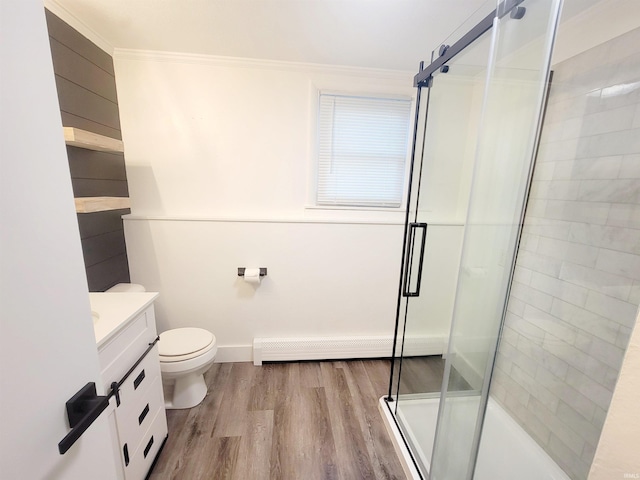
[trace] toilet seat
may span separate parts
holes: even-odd
[[[195,358],[204,355],[216,346],[216,340],[214,335],[209,331],[199,328],[187,327],[189,328],[179,328],[166,331],[160,334],[159,351],[160,363],[166,363],[179,362]]]

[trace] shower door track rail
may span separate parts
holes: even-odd
[[[414,77],[414,87],[420,87],[429,86],[430,80],[433,74],[444,66],[450,60],[481,36],[486,32],[492,28],[493,22],[496,17],[501,18],[512,11],[521,4],[525,0],[504,0],[498,7],[484,18],[455,43],[450,46],[445,46],[441,47],[440,56],[425,68],[420,70]]]

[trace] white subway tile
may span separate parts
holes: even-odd
[[[634,118],[633,124],[633,128],[639,128],[640,126],[640,104],[638,104],[636,108],[636,112]]]
[[[637,305],[632,304],[594,291],[590,291],[587,298],[585,309],[610,319],[624,326],[631,327],[635,324],[637,309]]]
[[[544,144],[557,141],[564,139],[563,136],[563,131],[565,122],[560,121],[560,122],[547,123],[546,121],[543,125],[540,142],[541,145]]]
[[[590,353],[593,359],[596,359],[614,369],[619,369],[621,365],[624,354],[624,350],[621,348],[611,343],[602,340],[596,337],[594,337],[591,344]]]
[[[556,220],[548,218],[539,218],[525,217],[525,228],[527,232],[533,235],[537,235],[551,238],[564,239],[566,240],[569,236],[570,231],[572,227],[572,223],[566,221]]]
[[[549,295],[517,282],[512,282],[511,295],[521,300],[527,304],[534,306],[544,311],[550,311],[552,303],[553,297]]]
[[[620,178],[632,178],[636,179],[640,178],[640,155],[637,154],[633,155],[625,155],[622,160],[621,163],[619,175]],[[640,110],[640,105],[638,107]]]
[[[536,162],[533,178],[534,181],[543,181],[552,180],[554,174],[555,164],[551,162]]]
[[[577,334],[577,328],[547,313],[528,305],[527,305],[523,316],[524,320],[528,321],[566,343],[571,344],[575,342]]]
[[[504,342],[509,344],[513,346],[517,346],[519,338],[521,338],[520,334],[514,330],[505,322],[501,334],[501,341],[500,346]]]
[[[621,325],[616,339],[615,344],[619,347],[626,350],[627,349],[632,330],[631,328]]]
[[[560,279],[598,292],[624,300],[628,298],[630,292],[631,284],[628,278],[591,269],[583,266],[565,262],[562,266],[559,276]]]
[[[543,342],[542,346],[548,351],[566,362],[571,366],[580,371],[586,371],[590,356],[575,347],[547,333]]]
[[[593,458],[595,457],[596,446],[593,445],[588,442],[585,442],[585,446],[581,455],[581,459],[589,465],[593,462]],[[600,429],[598,432],[598,441],[595,442],[595,445],[597,445],[600,435]]]
[[[597,444],[600,434],[600,429],[593,425],[589,419],[587,419],[578,413],[564,402],[560,401],[556,412],[559,419],[566,425],[588,442],[592,444]]]
[[[533,199],[537,199],[539,200],[548,198],[547,196],[550,184],[550,181],[535,180],[537,181],[532,181],[530,192],[530,198],[529,203]],[[529,208],[528,203],[526,208]]]
[[[525,285],[530,285],[531,277],[533,272],[529,269],[525,268],[521,266],[515,266],[513,280],[521,283]]]
[[[517,365],[514,365],[511,371],[511,378],[529,392],[530,396],[529,405],[531,404],[531,397],[535,398],[548,409],[554,413],[557,408],[559,401],[558,397],[535,380],[535,378],[526,372]]]
[[[618,177],[624,156],[607,156],[603,157],[578,159],[572,162],[571,179],[577,180],[598,179],[596,180],[610,179],[614,179]]]
[[[565,301],[580,306],[584,306],[587,296],[587,289],[583,287],[548,276],[537,272],[533,272],[530,278],[529,286]]]
[[[549,390],[587,419],[592,418],[596,407],[595,403],[591,400],[566,383],[566,381],[557,377],[551,373],[543,369],[538,369],[536,375],[536,379]]]
[[[631,129],[633,123],[635,112],[635,105],[631,104],[618,108],[603,111],[587,115],[583,119],[582,127],[580,132],[581,136],[588,136],[617,131]]]
[[[628,302],[635,305],[639,305],[640,303],[640,281],[634,281],[633,286],[632,284],[631,291],[629,297]]]
[[[533,414],[527,407],[519,402],[515,398],[508,394],[507,393],[505,400],[505,407],[507,411],[511,413],[512,417],[541,445],[546,445],[548,441],[550,432],[546,425],[536,417]]]
[[[579,190],[577,194],[577,199],[586,202],[600,202],[617,203],[636,204],[640,203],[640,181],[633,179],[606,179],[604,180],[582,180],[579,186]]]
[[[606,373],[603,381],[602,382],[603,386],[613,392],[615,390],[615,386],[619,375],[620,367],[616,368],[609,368]]]
[[[605,225],[610,207],[610,203],[603,203],[579,201],[548,200],[544,214],[546,218],[576,222]]]
[[[559,378],[564,378],[568,369],[568,364],[564,361],[549,352],[523,335],[518,335],[518,339],[517,346],[518,350],[536,361],[540,368],[547,370]]]
[[[538,344],[542,344],[545,332],[540,328],[521,318],[512,314],[508,314],[505,320],[510,327],[519,334]]]
[[[566,383],[586,397],[592,400],[597,405],[606,410],[609,406],[612,396],[612,392],[607,389],[603,386],[590,378],[581,371],[570,367],[566,377]]]
[[[603,317],[569,303],[555,299],[552,306],[551,314],[580,329],[589,334],[599,337],[608,342],[613,343],[618,339],[619,324],[612,320]]]
[[[594,225],[583,223],[573,223],[570,228],[569,237],[570,241],[624,252],[640,254],[640,230],[628,228],[608,226]]]
[[[568,446],[576,456],[581,455],[584,445],[584,439],[570,428],[562,422],[558,420],[557,416],[547,409],[545,405],[540,402],[534,400],[529,402],[529,408],[535,416],[539,418],[550,430],[552,434],[556,435],[560,439],[564,445]]]
[[[577,200],[581,186],[581,182],[576,180],[552,180],[550,183],[546,198],[553,200]]]
[[[535,252],[537,248],[540,236],[536,235],[528,234],[523,230],[519,247],[519,249],[527,250],[528,251]]]
[[[542,157],[544,162],[555,162],[565,160],[571,160],[576,158],[581,140],[580,138],[576,138],[572,139],[564,140],[546,144]]]
[[[594,425],[600,429],[604,426],[608,412],[608,409],[604,409],[596,406],[594,410],[593,416],[591,421]]]
[[[524,311],[525,303],[518,299],[510,295],[508,302],[507,311],[513,314],[521,317]]]
[[[596,265],[596,269],[602,271],[614,274],[628,279],[628,283],[631,287],[633,280],[640,280],[640,255],[632,254],[605,249],[600,249]]]
[[[601,156],[618,155],[634,154],[640,151],[640,128],[631,129],[601,134],[588,137],[577,147],[577,158],[597,157]],[[562,158],[567,159],[572,157]]]
[[[562,122],[562,128],[561,139],[566,140],[583,136],[581,132],[582,132],[584,120],[584,117],[575,117]]]
[[[559,275],[562,265],[562,261],[559,259],[550,257],[527,251],[519,251],[517,258],[516,265],[526,268],[530,270],[547,274],[547,275],[556,277]]]
[[[626,204],[612,204],[607,220],[607,225],[640,229],[640,205]]]
[[[573,173],[573,168],[574,160],[564,160],[562,161],[553,162],[555,166],[553,173],[553,180],[569,180],[573,178],[572,171]]]

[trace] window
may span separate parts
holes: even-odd
[[[319,107],[318,142],[317,204],[370,207],[399,207],[402,203],[409,130],[411,101],[407,99],[338,95],[321,93]]]

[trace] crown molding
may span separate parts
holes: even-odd
[[[416,72],[362,67],[295,62],[272,60],[185,53],[115,48],[113,53],[114,59],[120,60],[143,61],[205,65],[220,67],[261,69],[313,73],[333,74],[405,81],[411,81]]]
[[[56,0],[44,0],[44,7],[64,21],[73,28],[100,48],[113,57],[114,46],[103,37]]]

